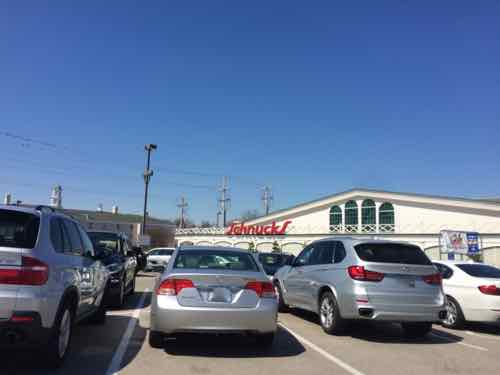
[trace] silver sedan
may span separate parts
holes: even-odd
[[[277,326],[277,301],[273,285],[266,276],[260,264],[248,250],[214,247],[182,247],[175,251],[165,271],[157,281],[153,295],[151,309],[151,328],[149,336],[149,344],[155,348],[162,348],[165,336],[180,333],[206,332],[211,333],[242,333],[255,335],[258,345],[271,346]]]

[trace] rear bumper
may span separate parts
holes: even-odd
[[[277,303],[275,299],[261,299],[256,308],[224,308],[186,307],[179,305],[175,296],[171,297],[162,296],[158,299],[154,298],[151,310],[151,330],[169,334],[185,332],[231,332],[268,333],[276,331],[277,325]]]
[[[0,347],[5,348],[12,348],[37,347],[45,345],[50,338],[51,328],[44,328],[41,323],[41,319],[39,313],[35,312],[14,312],[15,317],[29,317],[33,320],[24,322],[0,321]]]
[[[500,323],[500,309],[494,309],[496,310],[488,309],[474,309],[463,312],[465,313],[466,320],[474,322],[495,323]]]
[[[382,305],[358,304],[357,312],[358,316],[355,318],[381,321],[402,322],[429,322],[438,323],[446,317],[446,309],[444,305]],[[369,315],[368,312],[372,312]]]

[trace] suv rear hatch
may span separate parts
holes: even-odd
[[[17,293],[19,288],[23,259],[22,254],[24,249],[33,249],[37,242],[39,227],[39,217],[33,214],[19,211],[4,209],[0,209],[0,320],[8,320],[11,316],[16,304]]]
[[[441,278],[432,262],[419,247],[407,244],[374,242],[375,243],[362,243],[354,246],[357,256],[364,262],[363,267],[366,279],[364,284],[370,303],[386,305],[425,305],[439,303],[441,296]],[[354,277],[350,271],[351,277],[356,278],[356,271]],[[363,276],[359,276],[358,280],[362,280]]]

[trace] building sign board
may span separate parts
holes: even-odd
[[[467,254],[471,255],[479,253],[480,250],[479,245],[479,234],[474,232],[464,232],[458,231],[442,230],[441,233],[441,245],[443,253],[454,254]]]
[[[287,229],[292,222],[291,220],[287,220],[282,225],[278,225],[274,220],[270,225],[246,225],[243,223],[232,223],[226,231],[225,235],[253,235],[264,236],[285,235]]]

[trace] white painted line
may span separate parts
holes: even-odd
[[[354,368],[340,359],[327,352],[303,337],[293,331],[281,323],[278,324],[286,330],[300,342],[304,344],[312,349],[327,359],[334,363],[348,372],[352,375],[366,375],[358,370]]]
[[[492,336],[484,334],[479,334],[474,332],[468,331],[466,331],[466,335],[467,334],[471,336],[474,336],[489,339],[496,340],[500,340],[500,337]]]
[[[146,296],[150,289],[145,289],[130,319],[126,330],[114,355],[106,373],[108,375],[115,375],[119,374],[120,366],[127,349],[130,340],[133,333],[139,317],[140,313],[142,310]]]
[[[431,333],[430,336],[446,341],[452,343],[463,346],[468,348],[486,352],[488,351],[488,349],[483,347],[469,344],[461,342],[458,342],[449,338],[435,333]]]

